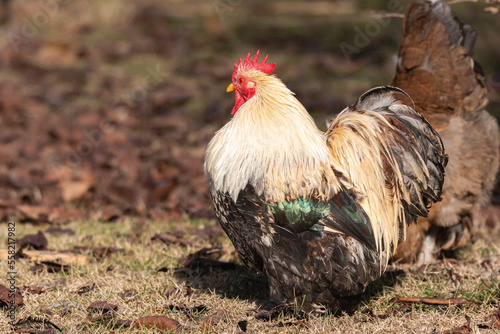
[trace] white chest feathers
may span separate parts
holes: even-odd
[[[214,190],[228,193],[236,201],[238,194],[248,183],[252,184],[259,195],[263,195],[266,200],[276,201],[310,195],[327,198],[338,190],[338,183],[329,164],[330,154],[324,135],[315,125],[312,119],[299,102],[290,94],[290,99],[285,99],[284,103],[274,103],[256,96],[245,103],[236,114],[214,137],[208,147],[205,160],[205,170]]]

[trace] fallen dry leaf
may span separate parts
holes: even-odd
[[[214,326],[224,318],[226,317],[226,312],[222,310],[218,310],[217,312],[209,316],[205,317],[201,320],[202,324],[202,330],[205,331],[211,331],[213,326]]]
[[[215,259],[219,258],[222,254],[222,252],[223,252],[221,247],[206,247],[199,250],[194,253],[189,254],[188,257],[207,257]]]
[[[38,231],[38,233],[36,234],[31,234],[27,235],[22,238],[17,240],[17,243],[23,248],[27,246],[31,246],[37,250],[42,250],[47,249],[48,242],[45,236],[42,231]]]
[[[83,254],[89,252],[90,248],[89,246],[82,246],[76,245],[73,248],[73,249],[67,251],[77,254]]]
[[[175,287],[171,288],[165,293],[165,297],[168,299],[178,296],[189,297],[193,295],[194,291],[190,286],[184,286],[180,288]]]
[[[452,267],[445,269],[447,270],[451,280],[456,283],[462,281],[463,277],[463,276],[455,272],[454,268]]]
[[[156,209],[154,210],[150,210],[148,213],[149,218],[154,221],[163,221],[168,222],[169,220],[169,216],[168,212],[162,209]]]
[[[481,262],[481,265],[485,270],[492,271],[493,267],[492,269],[492,263],[491,259],[486,259]]]
[[[60,228],[51,226],[45,230],[45,233],[50,234],[60,234],[75,235],[75,231],[69,228]]]
[[[416,271],[417,274],[419,278],[424,278],[426,270],[428,265],[425,264],[420,266],[419,267]]]
[[[30,258],[24,252],[22,247],[20,247],[16,252],[14,258],[17,260],[23,258]],[[0,259],[8,259],[9,253],[8,255],[8,250],[1,250],[0,253]]]
[[[12,298],[11,291],[5,286],[0,284],[0,307],[5,308],[10,308],[13,302],[15,308],[16,307],[21,306],[25,303],[23,303],[23,298],[21,294],[21,293],[16,290],[14,290],[14,298]]]
[[[74,292],[78,294],[83,294],[89,292],[93,290],[97,287],[97,284],[95,283],[89,283],[91,284],[87,284],[80,287]]]
[[[17,208],[22,214],[23,215],[21,219],[24,221],[40,222],[44,222],[48,221],[49,211],[50,210],[46,207],[42,206],[22,205],[18,205]]]
[[[43,287],[37,286],[24,286],[19,289],[27,293],[34,295],[36,295],[44,293],[46,291]]]
[[[118,307],[117,305],[111,304],[104,301],[96,301],[92,303],[87,307],[88,311],[92,313],[100,313],[105,314],[103,313],[113,312],[117,311]]]
[[[128,328],[132,326],[133,321],[129,320],[123,320],[119,319],[115,321],[115,323],[114,327],[116,328],[123,327]]]
[[[500,303],[498,307],[490,316],[489,316],[484,320],[488,322],[487,323],[479,324],[478,327],[484,329],[500,329]]]
[[[178,305],[171,305],[167,306],[167,309],[171,311],[182,311],[186,316],[191,317],[197,316],[204,312],[208,311],[208,307],[205,305],[200,305],[192,307],[188,307],[182,303]],[[163,313],[166,310],[162,310]]]
[[[64,201],[66,202],[70,202],[74,200],[79,199],[84,195],[85,195],[91,186],[91,184],[87,182],[77,181],[68,181],[70,182],[65,182],[61,184],[62,190],[62,196]]]
[[[160,241],[168,245],[169,244],[177,244],[183,246],[192,246],[192,242],[191,244],[187,239],[180,237],[175,236],[171,234],[163,233],[157,233],[150,239],[153,241]]]
[[[181,324],[177,321],[173,319],[169,318],[165,316],[146,316],[138,319],[134,322],[134,327],[139,329],[144,328],[153,329],[155,328],[160,330],[181,333],[183,328]]]
[[[73,221],[80,221],[85,219],[85,215],[84,211],[78,208],[59,206],[51,209],[49,214],[48,219],[51,223],[67,223]]]
[[[494,311],[492,315],[492,319],[491,324],[490,323],[491,328],[500,328],[500,303],[496,311]]]
[[[106,325],[114,322],[114,317],[118,307],[117,305],[111,304],[104,301],[96,301],[92,303],[87,307],[88,315],[88,320],[92,322],[102,323]]]
[[[137,291],[134,289],[127,289],[118,295],[123,299],[128,299],[133,297],[137,295]]]
[[[30,271],[35,272],[42,272],[45,270],[50,273],[67,272],[71,269],[69,265],[64,265],[57,263],[49,261],[42,261],[41,263],[37,263],[34,265],[30,267]]]
[[[122,211],[119,209],[114,205],[108,205],[106,206],[105,206],[101,213],[100,220],[107,222],[111,222],[116,220],[122,215]]]
[[[104,258],[111,258],[112,254],[116,253],[117,251],[117,249],[113,247],[94,247],[92,251],[93,256],[98,260],[100,260]]]
[[[468,322],[462,326],[452,328],[452,329],[441,331],[441,334],[468,334],[473,333],[473,332]]]

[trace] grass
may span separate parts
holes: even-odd
[[[119,251],[101,260],[91,257],[90,266],[72,266],[68,273],[31,272],[30,267],[34,264],[24,258],[16,262],[17,287],[41,287],[45,291],[39,294],[23,293],[25,305],[17,310],[17,320],[32,316],[49,320],[68,333],[101,333],[112,330],[116,333],[140,333],[140,329],[118,328],[89,320],[87,308],[92,302],[101,300],[119,306],[115,319],[132,320],[149,315],[164,315],[181,322],[186,333],[203,332],[199,320],[220,310],[225,312],[225,317],[212,328],[212,332],[235,333],[239,332],[238,322],[246,321],[249,333],[342,333],[348,328],[351,333],[420,333],[439,332],[463,325],[467,315],[471,320],[471,327],[488,322],[487,318],[497,308],[500,297],[499,278],[500,259],[498,239],[479,239],[459,253],[457,259],[443,261],[429,266],[425,269],[410,265],[391,265],[382,279],[370,285],[364,302],[353,315],[334,316],[330,314],[302,319],[283,315],[270,322],[256,319],[266,301],[264,283],[259,275],[241,266],[224,270],[201,268],[179,268],[179,260],[204,247],[218,246],[223,250],[215,256],[220,260],[241,264],[231,244],[224,234],[209,236],[204,228],[218,225],[212,220],[191,221],[187,219],[167,224],[142,220],[125,219],[115,223],[104,223],[96,221],[75,222],[63,227],[74,229],[75,235],[47,234],[48,248],[59,251],[80,246],[99,247],[103,246],[114,247]],[[475,302],[470,305],[437,306],[420,304],[406,305],[394,302],[396,297],[414,297],[465,298]],[[152,236],[161,232],[181,236],[189,242],[188,246],[151,241]],[[18,223],[15,230],[17,239],[46,228]],[[182,289],[187,284],[195,291],[190,297],[182,293],[166,297],[166,293],[174,288]],[[191,318],[175,306],[189,308],[205,305],[207,310],[197,308]],[[96,283],[96,289],[79,294],[75,293],[80,287]],[[0,328],[9,328],[7,318],[3,312],[0,316]],[[6,227],[2,224],[0,239],[6,245]],[[5,284],[6,274],[1,274],[1,283]],[[489,333],[483,328],[480,333]]]

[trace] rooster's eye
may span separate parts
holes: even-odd
[[[244,82],[243,78],[239,78],[238,81],[238,82],[241,86]]]

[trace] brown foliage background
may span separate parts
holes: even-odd
[[[294,92],[324,129],[323,121],[354,101],[358,95],[370,87],[389,83],[394,75],[394,57],[401,39],[401,18],[374,19],[373,14],[391,11],[402,12],[407,2],[394,2],[392,7],[385,1],[298,2],[264,1],[119,1],[92,2],[80,0],[70,1],[49,1],[11,1],[2,7],[3,18],[0,60],[0,218],[39,222],[63,222],[94,217],[110,221],[125,215],[147,216],[156,220],[170,220],[185,214],[193,218],[209,218],[213,216],[202,166],[206,145],[216,130],[229,120],[234,96],[225,94],[225,88],[230,80],[233,64],[240,57],[259,49],[277,64],[276,73]],[[491,94],[490,111],[500,115],[500,52],[498,16],[484,10],[484,4],[456,4],[455,9],[463,21],[474,25],[479,31],[476,55],[487,73]],[[346,57],[345,46],[351,46],[351,53]]]

